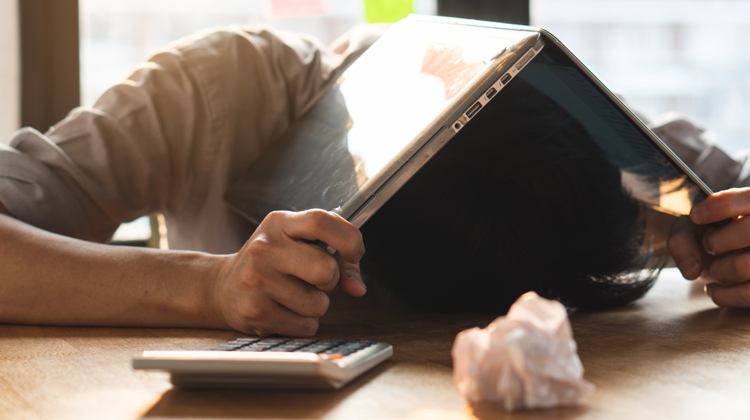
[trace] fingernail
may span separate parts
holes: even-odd
[[[690,219],[696,224],[702,224],[706,222],[709,218],[709,214],[708,210],[705,206],[699,205],[695,205],[692,209],[690,213]]]
[[[704,233],[703,239],[702,241],[704,250],[710,255],[715,255],[715,252],[709,247],[708,242],[708,236],[710,236],[706,233]]]
[[[363,281],[361,276],[360,273],[351,270],[347,270],[345,273],[346,276],[351,279],[355,281],[362,286],[362,288],[366,290],[367,288]]]
[[[678,268],[685,277],[692,277],[692,276],[698,268],[700,264],[698,259],[692,258],[681,262],[677,264]]]
[[[710,298],[711,296],[711,288],[706,285],[704,287],[704,291]]]

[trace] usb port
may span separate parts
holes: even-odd
[[[511,75],[508,73],[506,73],[506,74],[502,76],[501,81],[503,85],[507,84],[507,82],[511,79]]]
[[[487,99],[491,99],[497,92],[497,90],[493,87],[486,92],[486,97]]]
[[[482,108],[482,104],[479,102],[477,102],[466,112],[466,116],[470,119]]]

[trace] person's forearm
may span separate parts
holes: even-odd
[[[151,249],[111,246],[82,241],[50,233],[28,225],[4,214],[0,214],[0,323],[13,323],[59,325],[212,327],[227,328],[210,308],[209,283],[218,259],[225,257],[193,252],[164,251]],[[6,213],[1,205],[0,213]]]

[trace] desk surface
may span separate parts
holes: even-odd
[[[130,367],[130,357],[144,350],[169,349],[203,349],[239,335],[226,331],[175,329],[49,327],[0,325],[0,418],[70,418],[81,419],[190,418],[461,419],[474,418],[485,419],[584,419],[746,418],[750,417],[750,311],[717,308],[695,287],[680,278],[678,272],[668,269],[648,296],[634,305],[606,312],[574,313],[571,319],[587,379],[598,387],[581,407],[507,414],[490,407],[469,407],[453,386],[450,351],[455,334],[466,328],[491,322],[492,316],[471,314],[453,315],[423,313],[388,304],[383,292],[361,300],[336,295],[329,314],[322,319],[319,337],[373,338],[394,344],[395,354],[389,361],[337,392],[284,392],[185,390],[172,389],[165,373],[134,372]]]

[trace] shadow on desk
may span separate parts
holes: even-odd
[[[533,410],[508,413],[503,411],[502,408],[489,405],[472,405],[468,410],[470,414],[479,420],[543,420],[547,419],[564,420],[572,420],[583,416],[590,411],[586,406],[570,407],[562,407],[550,409]]]
[[[392,368],[396,362],[386,361],[358,378],[348,385],[338,391],[273,391],[230,389],[187,389],[175,388],[165,393],[159,401],[145,414],[144,418],[258,418],[322,418],[339,404],[373,379]]]

